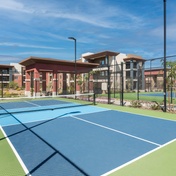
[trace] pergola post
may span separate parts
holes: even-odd
[[[52,84],[53,88],[52,95],[55,96],[57,95],[57,71],[53,70],[53,80]]]
[[[36,97],[40,96],[40,74],[37,69],[34,69],[34,92],[33,96],[37,96]]]
[[[26,75],[25,82],[25,95],[27,96],[31,96],[30,86],[31,84],[30,76],[30,72],[27,72],[26,70],[25,77]]]

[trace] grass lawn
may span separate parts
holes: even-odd
[[[0,128],[0,176],[24,176],[25,174],[25,173],[18,161],[15,155],[9,145],[6,139],[2,139],[4,138],[4,136]]]
[[[143,93],[139,93],[139,100],[148,101],[153,101],[153,100],[159,103],[163,103],[164,99],[164,97],[162,96],[152,96],[153,93],[155,95],[157,94],[162,95],[162,92],[141,92]],[[124,93],[124,100],[137,100],[137,93],[135,92],[131,92],[127,93]],[[106,97],[109,95],[105,94],[99,94],[97,96],[102,97]],[[115,98],[120,99],[120,93],[116,93],[115,96]],[[114,98],[114,94],[111,94],[111,98]],[[147,96],[150,94],[151,96]],[[175,98],[174,96],[173,99]]]
[[[103,104],[97,103],[97,107],[98,106],[109,109],[121,111],[126,112],[137,114],[145,115],[147,116],[151,116],[153,117],[166,119],[171,120],[176,120],[176,114],[171,113],[167,112],[152,110],[136,108],[123,106],[119,106],[110,104]]]

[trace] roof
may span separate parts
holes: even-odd
[[[36,63],[54,64],[61,65],[74,66],[75,64],[75,62],[73,61],[69,61],[56,59],[48,58],[43,58],[32,56],[30,56],[30,57],[26,59],[21,61],[19,64],[26,66],[32,65]],[[98,64],[92,63],[88,63],[76,62],[77,66],[84,67],[93,67],[93,68],[97,66],[98,66]]]
[[[122,60],[126,61],[130,60],[143,61],[147,61],[144,59],[140,56],[139,56],[132,54],[127,54],[127,57]]]
[[[0,69],[2,69],[13,68],[15,66],[7,65],[0,65]]]
[[[145,71],[150,71],[148,72],[155,70],[164,70],[164,68],[162,67],[151,67],[153,68],[147,67],[149,68],[145,68]]]
[[[104,52],[98,52],[100,53],[91,54],[83,57],[87,60],[93,60],[108,56],[115,56],[119,54],[118,52],[106,51],[102,51]]]

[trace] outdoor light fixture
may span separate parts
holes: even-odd
[[[75,74],[74,83],[75,81],[74,86],[74,92],[76,95],[76,78],[77,74],[76,63],[76,39],[73,37],[68,37],[68,39],[73,40],[74,40],[75,46],[75,63],[74,67],[75,71]]]

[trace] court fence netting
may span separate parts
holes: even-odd
[[[91,70],[78,73],[74,73],[58,72],[56,79],[53,73],[49,71],[45,73],[43,71],[36,73],[31,71],[30,76],[30,90],[28,90],[27,96],[35,97],[39,96],[40,97],[53,96],[54,92],[54,96],[67,95],[72,97],[75,94],[96,93],[96,102],[98,103],[113,104],[123,106],[143,107],[155,109],[161,109],[164,100],[163,81],[164,70],[163,65],[163,57],[157,58],[153,58],[145,60],[126,60],[120,63],[114,58],[109,57],[105,63],[101,62],[99,66]],[[0,74],[0,97],[21,96],[26,96],[25,81],[25,73],[21,72],[17,73],[15,72],[11,73],[7,70],[3,70]],[[172,106],[176,112],[176,55],[166,56],[167,70],[167,101],[168,107]],[[8,75],[14,75],[14,78],[18,77],[22,81],[20,86],[15,85],[13,81],[9,86],[8,83]],[[11,92],[11,89],[15,89],[16,91]],[[56,84],[54,88],[54,80]],[[37,79],[35,77],[37,73]],[[171,111],[170,107],[168,110]]]

